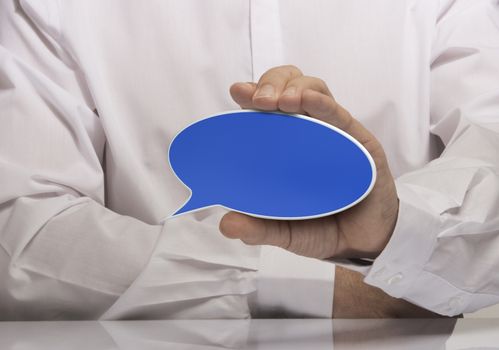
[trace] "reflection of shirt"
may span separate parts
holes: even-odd
[[[489,1],[341,1],[301,2],[253,1],[102,2],[22,1],[19,11],[13,13],[11,1],[2,1],[0,13],[0,68],[2,124],[0,131],[0,245],[0,311],[4,318],[86,318],[245,317],[257,309],[297,315],[324,316],[330,315],[333,271],[327,263],[298,257],[275,248],[260,249],[225,239],[217,231],[222,210],[209,210],[162,222],[187,199],[188,193],[169,170],[166,153],[171,138],[185,126],[206,115],[237,107],[226,92],[234,81],[255,81],[269,67],[294,63],[307,74],[325,79],[336,99],[373,132],[384,146],[397,182],[401,206],[397,227],[389,246],[366,273],[368,282],[440,313],[455,314],[499,301],[499,282],[495,272],[499,267],[499,174],[498,29],[498,8]],[[447,147],[442,157],[428,164],[441,151],[439,138]]]

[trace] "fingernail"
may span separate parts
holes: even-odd
[[[275,90],[273,86],[269,84],[265,84],[257,90],[255,94],[255,98],[274,97],[275,95]]]
[[[285,89],[281,96],[292,96],[296,95],[297,89],[295,86],[292,86]]]

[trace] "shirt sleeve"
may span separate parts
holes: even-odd
[[[332,318],[335,269],[335,265],[329,262],[297,255],[283,249],[272,246],[262,246],[257,282],[257,291],[253,298],[252,316],[260,318],[275,318],[284,316],[298,318]]]
[[[158,319],[166,317],[179,319],[208,318],[278,318],[286,317],[299,318],[331,318],[332,309],[334,278],[334,265],[320,260],[302,257],[276,247],[266,246],[259,248],[248,246],[238,240],[228,240],[212,228],[217,225],[227,210],[220,208],[212,208],[200,212],[167,219],[168,234],[162,235],[146,267],[126,291],[100,319],[106,320],[121,319]],[[159,276],[169,276],[159,281]]]
[[[5,0],[0,2],[0,278],[0,320],[110,319],[127,318],[249,318],[247,295],[254,293],[259,251],[224,238],[216,229],[221,213],[201,213],[150,224],[109,210],[105,205],[105,190],[104,155],[106,140],[105,132],[80,69],[64,49],[58,24],[59,10],[57,1],[38,2]]]
[[[149,225],[133,218],[119,215],[104,207],[104,176],[101,164],[105,142],[105,136],[101,124],[74,64],[56,42],[56,23],[52,22],[50,1],[40,3],[40,9],[27,8],[37,22],[43,24],[43,30],[37,27],[18,2],[0,1],[0,263],[0,319],[49,319],[72,318],[85,319],[99,317],[133,281],[147,262],[163,227],[159,225]]]
[[[104,130],[78,66],[65,52],[61,42],[57,20],[59,14],[56,1],[33,2],[0,0],[0,305],[0,320],[110,319],[125,318],[246,318],[250,316],[246,295],[255,291],[253,255],[258,256],[258,250],[250,250],[225,239],[214,228],[216,216],[203,213],[151,224],[109,210],[105,205],[105,179],[103,155],[106,141]]]
[[[221,216],[226,213],[219,208],[168,219],[153,225],[109,210],[105,205],[105,172],[104,158],[106,135],[84,77],[77,64],[64,49],[58,21],[59,14],[58,1],[19,1],[1,0],[0,6],[0,281],[0,320],[103,319],[226,318],[246,318],[278,309],[282,315],[331,316],[333,267],[327,263],[299,257],[284,251],[270,255],[240,242],[226,239],[217,230]],[[304,287],[308,282],[319,288],[313,292],[315,303],[306,302]]]
[[[499,189],[499,2],[486,0],[445,1],[438,21],[431,67],[431,132],[440,138],[445,147],[440,157],[421,169],[405,174],[396,180],[400,206],[396,227],[390,242],[368,271],[365,281],[382,289],[393,297],[399,297],[441,314],[450,316],[473,311],[499,302]]]

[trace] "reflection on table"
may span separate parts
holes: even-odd
[[[354,349],[446,349],[450,350],[465,349],[499,349],[499,319],[482,319],[384,320],[300,320],[201,320],[131,321],[99,322],[95,321],[61,322],[0,322],[0,349],[5,350],[24,349],[50,350],[67,349],[139,349],[143,350],[164,349],[331,349],[339,350]]]

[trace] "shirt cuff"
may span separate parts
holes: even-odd
[[[439,216],[427,211],[418,205],[417,198],[410,188],[405,186],[396,186],[399,197],[399,212],[396,226],[391,238],[386,247],[373,263],[372,267],[365,270],[366,277],[364,281],[369,284],[380,288],[393,297],[406,299],[412,303],[437,313],[450,316],[460,314],[471,303],[471,295],[457,288],[439,276],[424,270],[432,255],[436,245],[440,224]]]
[[[278,317],[311,318],[331,318],[333,305],[334,275],[335,269],[334,264],[316,259],[303,257],[274,246],[263,246],[261,250],[260,263],[257,279],[257,291],[250,302],[253,317],[260,318]]]

